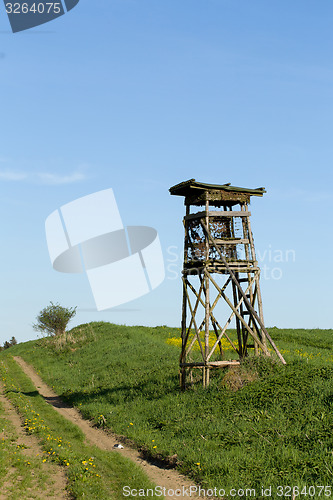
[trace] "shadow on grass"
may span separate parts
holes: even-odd
[[[27,392],[16,390],[9,389],[5,391],[5,394],[21,394],[28,397],[35,397],[40,395],[38,391],[37,390],[35,391]]]
[[[75,391],[77,392],[68,391],[60,396],[69,404],[73,406],[79,403],[89,403],[96,400],[97,398],[101,401],[106,400],[108,404],[114,404],[133,402],[140,399],[144,399],[147,401],[159,400],[170,394],[181,393],[178,382],[174,377],[170,376],[163,385],[159,384],[155,384],[151,381],[147,382],[143,382],[131,385],[126,384],[111,388],[93,388],[90,392],[84,391]]]
[[[67,403],[64,400],[64,399],[59,396],[44,396],[40,394],[37,390],[35,391],[27,392],[16,390],[8,390],[4,393],[7,394],[20,394],[30,398],[34,398],[39,396],[43,398],[46,402],[53,406],[57,408],[70,408],[71,406]]]

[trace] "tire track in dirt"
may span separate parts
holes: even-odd
[[[103,450],[119,453],[130,459],[142,468],[151,481],[167,490],[185,490],[195,486],[193,483],[173,469],[167,469],[149,462],[141,457],[138,451],[125,445],[121,450],[113,447],[120,442],[118,436],[112,433],[107,433],[92,426],[89,421],[83,419],[79,412],[74,408],[67,405],[63,401],[41,378],[36,372],[32,366],[27,363],[20,357],[15,356],[14,359],[32,381],[41,396],[58,411],[61,415],[75,424],[82,430],[86,437],[88,443],[95,445]],[[165,495],[165,500],[175,500],[176,496],[169,496]],[[199,498],[198,495],[192,494],[191,498]],[[205,500],[205,497],[200,496],[200,499]],[[177,498],[182,498],[178,494]]]
[[[24,449],[21,449],[21,453],[29,459],[29,457],[43,456],[43,450],[36,437],[28,434],[24,430],[21,418],[12,404],[5,395],[3,383],[0,383],[0,401],[4,410],[3,416],[14,426],[17,437],[17,441],[21,448],[23,444]],[[48,489],[42,492],[37,489],[37,486],[27,489],[26,492],[29,498],[43,499],[45,498],[57,500],[63,500],[71,498],[66,491],[67,482],[66,475],[60,466],[48,463],[42,463],[41,467],[51,479],[51,483],[47,485]],[[8,498],[13,494],[9,491],[14,487],[11,477],[10,469],[7,474],[6,480],[1,489],[0,496],[0,500],[4,500]],[[32,470],[30,475],[35,476],[35,472]]]

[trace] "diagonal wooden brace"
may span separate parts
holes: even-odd
[[[188,285],[194,294],[197,298],[195,306],[193,311],[194,315],[192,315],[189,326],[188,325],[186,336],[184,340],[184,344],[182,350],[181,359],[186,358],[190,351],[196,339],[196,336],[194,336],[191,342],[189,347],[188,347],[185,352],[184,349],[186,346],[190,332],[191,327],[193,322],[193,318],[195,317],[199,303],[199,302],[203,303],[202,299],[201,298],[201,294],[203,289],[203,285],[202,283],[198,293],[187,279],[188,278],[183,278],[184,286]],[[188,297],[188,294],[186,293],[187,297]],[[200,328],[198,330],[200,333]],[[189,299],[189,297],[188,300],[190,303]]]
[[[238,289],[240,294],[243,296],[245,305],[249,311],[256,320],[261,328],[266,337],[269,341],[274,350],[283,364],[287,364],[268,333],[263,323],[257,313],[254,309],[250,303],[231,268],[228,264],[226,259],[220,250],[215,240],[211,235],[206,225],[202,219],[199,220],[207,236],[215,247],[217,252],[218,252],[219,256],[230,276],[235,285]],[[242,322],[246,329],[250,329],[244,320],[239,318]],[[253,332],[248,331],[253,337]],[[259,340],[258,344],[262,346],[261,342]],[[268,352],[266,347],[263,351]],[[234,309],[234,306],[231,307]]]
[[[229,337],[225,332],[226,328],[224,330],[224,335],[227,339],[233,348],[237,353],[239,356],[239,352],[237,348]],[[217,325],[220,330],[222,330],[222,329],[212,312],[210,312],[210,315],[213,322]],[[188,285],[193,293],[197,296],[197,293],[193,286],[189,281]],[[194,342],[193,339],[188,349],[187,353],[187,355],[190,350],[190,349],[193,345]],[[229,278],[227,282],[222,288],[224,291],[226,287],[230,281]],[[200,303],[201,303],[204,308],[205,304],[201,298],[200,299]],[[220,335],[219,341],[220,341],[223,335]],[[204,323],[204,321],[199,329],[199,331]],[[219,293],[218,297],[222,296]],[[203,284],[203,279],[201,283]],[[210,354],[209,357],[211,356]]]
[[[211,351],[208,356],[207,360],[209,360],[212,355],[213,354],[218,343],[222,338],[233,317],[235,314],[234,310],[231,315],[229,317],[225,325],[221,331]],[[248,285],[247,290],[246,288],[245,293],[247,293],[250,288],[255,280],[255,276],[254,276],[251,281]],[[244,299],[243,300],[243,296],[235,307],[238,310]]]
[[[198,329],[196,324],[195,317],[195,313],[192,308],[191,304],[186,287],[185,285],[184,289],[188,300],[188,304],[191,312],[193,323],[195,328],[196,336],[197,339],[199,344],[203,360],[204,358],[205,360],[204,352],[202,346],[200,337]],[[188,328],[187,339],[189,334],[189,329]]]
[[[265,346],[262,343],[257,336],[249,326],[236,308],[225,294],[223,291],[221,294],[224,299],[225,300],[247,330],[249,333],[261,348],[266,355],[270,356],[269,352]],[[213,284],[217,289],[217,290],[221,290],[217,284],[213,278],[209,274],[209,278]]]

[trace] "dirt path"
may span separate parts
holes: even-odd
[[[27,460],[40,456],[41,468],[48,479],[44,491],[41,491],[38,485],[38,471],[35,476],[34,470],[31,470],[32,482],[32,487],[25,490],[23,498],[47,499],[61,500],[70,498],[65,491],[66,485],[66,477],[65,473],[61,467],[54,464],[46,463],[42,463],[43,450],[39,444],[36,436],[28,435],[24,430],[22,420],[11,403],[4,395],[4,386],[0,382],[0,401],[4,410],[3,417],[8,421],[12,423],[15,429],[17,435],[16,446],[21,448],[21,453],[25,456]],[[8,498],[17,487],[16,481],[22,480],[22,478],[15,476],[15,471],[9,469],[4,483],[1,489],[0,496],[0,500],[4,500]]]
[[[185,477],[179,474],[176,470],[164,468],[153,464],[143,459],[138,451],[131,448],[125,445],[123,449],[115,449],[114,446],[120,442],[116,435],[105,432],[92,426],[88,421],[83,419],[77,410],[72,407],[67,406],[55,392],[46,384],[43,381],[31,366],[19,357],[14,357],[15,361],[18,363],[25,373],[32,381],[41,395],[50,404],[64,417],[77,425],[84,433],[88,443],[98,446],[101,449],[120,453],[130,459],[141,467],[149,478],[152,481],[157,485],[173,491],[187,489],[196,486]],[[172,500],[183,497],[179,496],[171,496],[165,495],[166,500]],[[193,492],[191,498],[198,498]],[[199,498],[204,500],[203,495]]]

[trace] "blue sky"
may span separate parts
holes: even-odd
[[[78,306],[78,313],[72,324],[101,320],[131,325],[135,324],[180,326],[181,286],[179,271],[181,266],[183,239],[183,199],[169,196],[168,187],[190,178],[209,183],[224,183],[253,188],[265,185],[267,192],[263,198],[254,199],[251,206],[253,231],[261,267],[265,269],[261,280],[266,326],[318,328],[331,328],[331,291],[332,271],[329,263],[332,240],[330,217],[332,195],[333,63],[332,5],[331,1],[285,0],[103,0],[81,0],[71,12],[45,25],[20,33],[12,34],[4,7],[0,3],[0,86],[1,132],[0,136],[1,280],[0,344],[14,335],[20,342],[37,337],[31,326],[40,310],[52,301],[69,307]],[[79,197],[112,187],[125,225],[150,225],[158,230],[166,263],[166,280],[148,295],[110,311],[97,313],[86,276],[57,273],[51,267],[45,239],[44,223],[47,216],[62,205]]]

